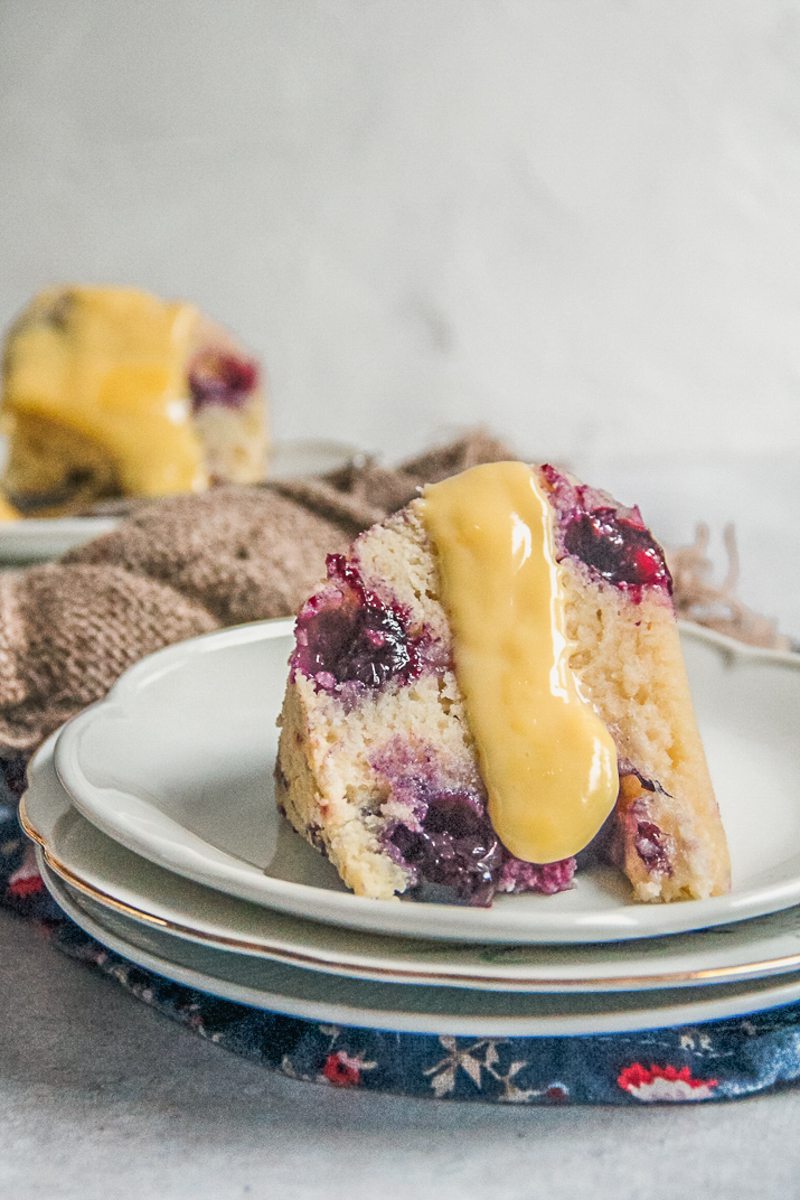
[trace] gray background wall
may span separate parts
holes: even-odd
[[[732,452],[782,453],[798,444],[800,373],[800,5],[778,0],[237,0],[3,0],[0,4],[0,176],[2,180],[0,322],[5,323],[36,287],[57,279],[128,282],[195,299],[239,331],[270,365],[277,433],[284,438],[317,433],[403,453],[450,426],[483,418],[536,456]]]

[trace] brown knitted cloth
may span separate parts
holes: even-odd
[[[366,460],[323,478],[249,488],[224,487],[199,496],[182,496],[138,508],[116,530],[66,555],[61,561],[0,576],[0,758],[33,750],[54,728],[105,693],[124,670],[145,655],[171,643],[228,625],[294,613],[323,574],[325,554],[345,549],[356,533],[408,502],[421,486],[478,463],[514,457],[503,445],[479,431],[390,471]]]
[[[0,758],[32,751],[53,728],[102,695],[128,666],[165,645],[224,626],[293,613],[323,575],[325,554],[344,549],[356,533],[410,501],[423,483],[435,481],[479,463],[515,457],[500,443],[478,431],[389,471],[370,462],[356,463],[327,477],[267,485],[263,488],[222,488],[203,495],[179,497],[140,507],[114,531],[65,556],[60,562],[0,576]],[[677,608],[683,614],[760,644],[780,644],[774,628],[732,599],[732,576],[716,589],[709,581],[710,566],[701,543],[675,556]]]

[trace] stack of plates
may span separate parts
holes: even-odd
[[[33,763],[21,814],[27,832],[39,843],[40,866],[51,893],[76,922],[106,945],[163,976],[229,999],[296,1016],[348,1025],[422,1033],[514,1037],[622,1032],[743,1015],[800,999],[800,756],[796,735],[800,696],[800,658],[742,648],[724,639],[687,627],[682,634],[692,688],[732,851],[735,887],[727,897],[662,906],[634,905],[622,878],[600,867],[578,875],[574,890],[555,896],[500,896],[491,909],[361,899],[345,891],[330,865],[295,835],[276,813],[271,787],[279,713],[291,640],[291,622],[279,620],[225,631],[163,650],[130,670],[105,700],[79,715],[41,749]]]

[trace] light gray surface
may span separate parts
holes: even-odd
[[[3,912],[0,916],[0,1009],[0,1074],[0,1195],[38,1195],[51,1200],[143,1200],[227,1200],[236,1196],[405,1200],[412,1196],[451,1200],[513,1195],[523,1198],[618,1200],[620,1196],[734,1198],[795,1197],[800,1177],[800,1090],[731,1104],[673,1109],[509,1109],[496,1106],[410,1100],[341,1091],[290,1081],[227,1053],[170,1022],[50,947],[31,927]]]
[[[525,454],[567,456],[578,470],[638,501],[658,533],[682,541],[698,516],[738,522],[744,597],[800,631],[797,525],[800,258],[796,214],[800,149],[800,5],[782,0],[564,2],[287,0],[7,0],[0,4],[1,325],[40,287],[53,280],[128,282],[192,298],[239,331],[271,368],[276,432],[283,437],[329,435],[401,454],[446,425],[487,418]],[[800,1090],[738,1104],[651,1110],[517,1110],[375,1097],[292,1083],[208,1045],[53,951],[29,927],[0,912],[0,1194],[87,1200],[223,1200],[238,1196],[310,1198],[618,1197],[791,1198],[800,1192]],[[678,479],[654,455],[695,456]]]

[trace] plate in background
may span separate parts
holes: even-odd
[[[56,558],[81,545],[114,529],[124,517],[118,515],[93,515],[52,518],[37,518],[0,522],[0,563],[19,564]],[[269,479],[281,480],[330,472],[346,465],[360,454],[356,448],[345,443],[321,439],[298,439],[275,444],[269,462]]]

